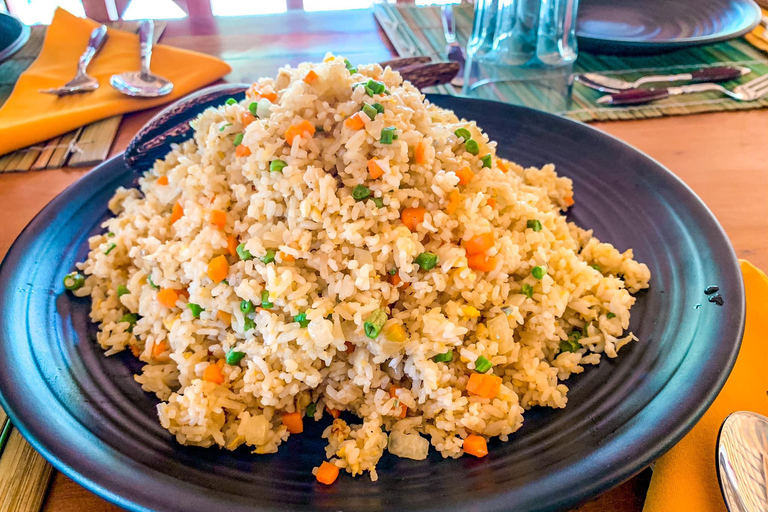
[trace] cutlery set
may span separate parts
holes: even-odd
[[[712,91],[719,92],[737,101],[754,101],[768,95],[768,75],[763,75],[730,90],[716,83],[737,79],[751,72],[750,68],[733,66],[718,66],[699,69],[689,73],[645,76],[633,82],[626,81],[594,73],[587,73],[573,76],[574,80],[588,87],[608,94],[599,98],[596,103],[603,105],[617,106],[641,104],[678,95]],[[688,81],[687,85],[660,87],[643,87],[650,84],[679,83]]]
[[[173,84],[166,79],[150,72],[150,64],[153,44],[154,24],[152,20],[142,20],[139,26],[139,31],[141,66],[140,71],[122,73],[111,77],[110,82],[113,88],[124,94],[135,97],[157,97],[169,94],[173,89]],[[58,88],[39,90],[40,93],[52,94],[60,97],[72,94],[94,91],[99,87],[99,81],[87,74],[87,68],[93,58],[102,47],[107,38],[107,26],[101,25],[92,31],[86,50],[79,59],[77,75],[69,82]]]

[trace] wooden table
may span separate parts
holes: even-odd
[[[739,257],[748,259],[762,269],[768,269],[768,111],[749,111],[734,113],[721,113],[638,121],[599,123],[594,125],[649,154],[671,170],[691,187],[712,210],[726,231]],[[169,21],[162,43],[217,55],[232,65],[233,71],[226,79],[230,81],[251,81],[261,75],[273,75],[280,64],[322,59],[326,51],[341,53],[358,62],[386,60],[394,53],[381,33],[368,10],[300,15],[312,25],[297,25],[290,12],[281,24],[265,18],[231,18]],[[34,215],[57,194],[89,170],[80,168],[0,175],[0,256],[4,255],[15,238]],[[44,508],[45,512],[116,511],[120,509],[95,496],[60,474],[56,472]],[[641,511],[648,479],[648,471],[580,508],[579,512],[615,511],[620,512],[637,512]],[[138,129],[155,113],[156,109],[126,116],[112,152],[118,154]],[[270,48],[268,55],[257,60],[248,54],[257,51],[264,52],[264,48]],[[303,26],[309,34],[292,32],[296,26]]]

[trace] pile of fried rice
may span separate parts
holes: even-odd
[[[489,438],[505,440],[523,424],[525,411],[534,406],[566,407],[568,387],[562,382],[636,339],[628,329],[634,293],[649,286],[648,267],[565,219],[564,213],[574,202],[571,179],[557,176],[553,165],[526,169],[496,155],[496,146],[478,126],[430,103],[395,71],[375,64],[353,67],[346,59],[329,55],[323,63],[282,68],[275,79],[260,79],[239,103],[232,99],[193,120],[194,137],[173,149],[139,180],[139,189],[118,189],[109,206],[114,216],[104,222],[104,233],[91,238],[89,258],[78,266],[87,279],[76,295],[92,297],[91,319],[99,324],[98,341],[109,355],[128,349],[145,364],[135,380],[160,399],[158,418],[180,443],[234,450],[244,445],[257,454],[275,452],[292,434],[301,435],[305,424],[332,414],[333,422],[325,431],[328,461],[316,471],[319,480],[330,484],[340,468],[354,475],[367,471],[376,480],[376,465],[385,450],[396,456],[424,460],[431,445],[445,457],[484,456]]]

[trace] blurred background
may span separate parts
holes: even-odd
[[[308,12],[361,9],[369,8],[375,0],[0,0],[0,12],[10,12],[27,25],[44,24],[50,23],[55,9],[61,7],[78,16],[85,16],[101,22],[122,20],[161,19],[203,18],[274,14],[286,12],[290,10],[302,10]],[[460,3],[460,0],[399,0],[399,4],[427,5]]]

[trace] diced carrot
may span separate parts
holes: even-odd
[[[212,259],[208,265],[207,274],[211,280],[217,283],[225,279],[228,275],[229,265],[224,255],[220,255]]]
[[[483,253],[475,253],[477,254],[468,255],[467,258],[469,268],[483,272],[490,272],[496,267],[497,259],[492,256],[488,256]]]
[[[242,114],[242,124],[246,127],[255,121],[256,119],[253,114],[250,113],[252,112],[247,111]]]
[[[565,202],[567,206],[571,206],[576,203],[575,202],[572,196],[566,196],[564,199]]]
[[[218,311],[217,312],[217,318],[224,323],[228,325],[232,324],[231,323],[231,314],[227,312],[220,310]]]
[[[465,166],[456,171],[456,174],[459,179],[459,184],[465,185],[471,181],[474,175],[470,168]]]
[[[221,230],[226,226],[226,213],[221,210],[212,210],[210,213],[210,222]]]
[[[243,144],[241,144],[236,147],[235,153],[237,157],[246,157],[250,155],[251,155],[251,151],[249,147]]]
[[[491,232],[487,232],[475,236],[466,242],[465,241],[465,246],[467,254],[472,254],[483,253],[495,245],[495,238]]]
[[[463,447],[465,453],[472,455],[476,457],[483,457],[487,455],[488,451],[486,439],[479,435],[471,434],[464,440]]]
[[[160,186],[168,185],[169,181],[168,177],[166,176],[160,176],[157,180],[157,185],[162,185]]]
[[[212,382],[216,384],[222,384],[224,381],[224,376],[222,372],[220,367],[216,364],[209,364],[205,369],[203,375],[203,379],[208,382]]]
[[[426,213],[426,209],[421,207],[417,207],[413,208],[406,208],[402,210],[401,215],[401,219],[404,225],[409,228],[410,231],[415,231],[417,227],[424,219]]]
[[[183,297],[186,299],[188,299],[190,294],[189,293],[186,289],[182,289],[184,290],[179,290],[178,293],[179,297]]]
[[[345,126],[353,130],[358,130],[362,129],[365,125],[365,117],[368,117],[361,111],[356,113],[348,118],[344,122]]]
[[[152,357],[157,358],[167,351],[168,348],[166,340],[163,340],[154,344],[152,350]]]
[[[179,298],[179,295],[177,291],[173,289],[162,289],[158,292],[157,297],[159,302],[166,307],[171,308],[175,307],[177,302]]]
[[[297,124],[290,126],[286,131],[284,135],[289,145],[292,145],[295,138],[298,137],[304,137],[307,133],[310,138],[314,135],[316,130],[314,126],[306,120],[304,120]]]
[[[461,201],[461,195],[457,189],[453,189],[449,194],[448,199],[448,203],[445,209],[447,214],[451,215],[455,213],[459,206]]]
[[[318,469],[315,476],[318,482],[326,485],[330,485],[334,483],[338,477],[339,473],[339,467],[325,460]]]
[[[326,410],[333,418],[337,418],[341,415],[340,414],[341,411],[327,407],[326,406]]]
[[[304,430],[303,426],[303,422],[301,413],[297,412],[290,412],[282,415],[282,421],[283,423],[291,434],[301,434]]]
[[[467,383],[466,388],[469,393],[486,398],[495,398],[500,389],[502,381],[501,377],[489,374],[472,373]]]
[[[389,279],[390,284],[396,288],[399,288],[403,290],[407,289],[411,283],[403,281],[400,277],[397,271],[394,275],[390,274],[388,279]]]
[[[509,171],[509,167],[507,165],[502,159],[498,158],[496,161],[497,168],[498,167],[502,172],[506,173]]]
[[[422,141],[417,144],[415,151],[415,163],[422,164],[426,163],[426,158],[425,154],[426,150],[426,144]]]
[[[217,359],[216,366],[218,366],[220,370],[223,369],[226,363],[225,358],[224,360],[223,358],[218,360]]]
[[[310,84],[318,78],[318,77],[317,73],[313,70],[309,70],[305,76],[303,80],[305,83]]]
[[[176,202],[173,207],[170,222],[171,220],[171,224],[173,224],[177,221],[183,216],[184,212],[183,208],[179,202]]]
[[[278,96],[277,94],[271,86],[266,86],[262,88],[259,94],[260,97],[268,100],[273,103],[277,100]]]
[[[398,413],[398,417],[402,419],[406,417],[408,408],[405,404],[401,404],[400,408],[400,412]],[[390,397],[394,398],[398,398],[397,395],[397,390],[402,388],[396,385],[392,385],[389,390]]]
[[[287,262],[291,262],[295,261],[295,257],[282,251],[279,251],[279,254],[282,261]]]
[[[345,344],[346,350],[345,350],[347,354],[350,354],[354,352],[356,347],[352,342],[347,341]]]
[[[378,163],[376,159],[370,159],[367,163],[370,176],[373,180],[383,176],[384,172]]]
[[[237,254],[236,249],[238,245],[238,241],[236,237],[231,235],[227,237],[227,245],[228,253],[232,256],[236,256]]]
[[[131,351],[134,356],[138,358],[141,354],[141,350],[136,343],[131,343],[129,346]]]
[[[487,200],[487,204],[493,209],[495,209],[497,203],[496,199],[492,197]]]

